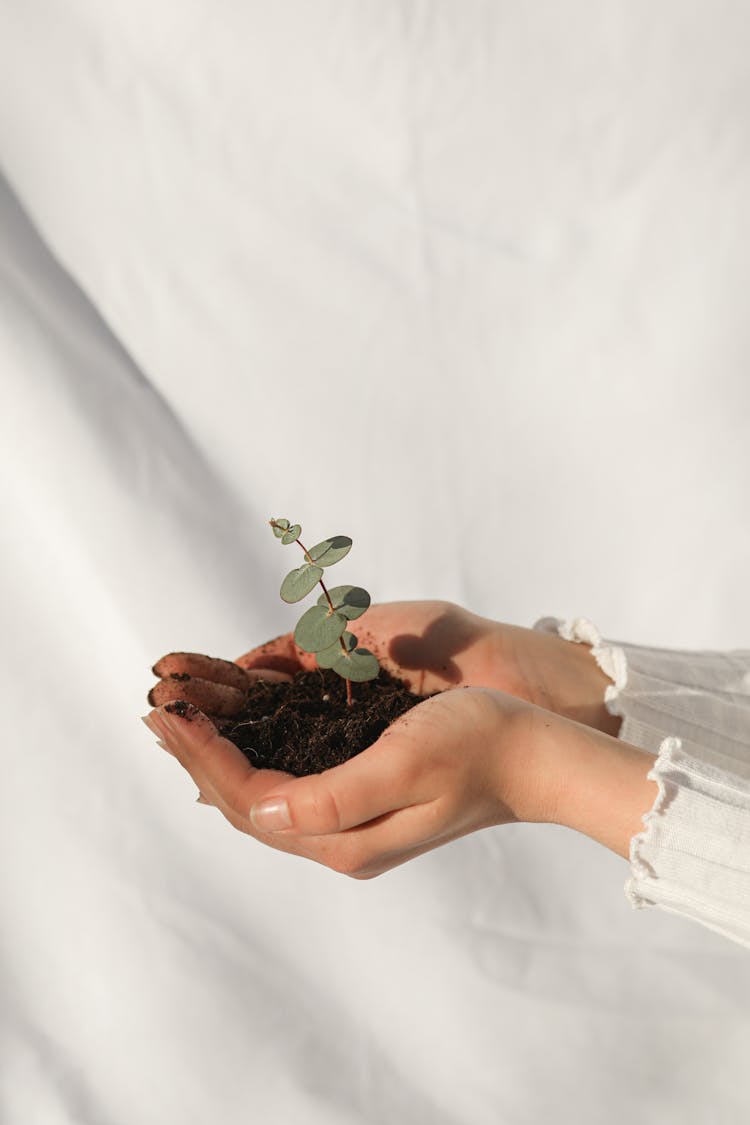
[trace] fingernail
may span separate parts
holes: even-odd
[[[258,830],[270,832],[281,830],[291,826],[292,821],[287,800],[283,798],[271,798],[257,803],[250,809],[250,819],[252,823]]]
[[[171,748],[169,744],[174,738],[174,733],[167,719],[157,712],[152,712],[145,716],[141,716],[142,721],[155,736],[158,744],[174,756],[174,752]]]

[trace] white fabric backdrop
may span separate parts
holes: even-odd
[[[527,626],[544,613],[587,614],[611,638],[674,647],[748,647],[748,524],[750,87],[743,2],[499,2],[139,0],[4,0],[0,41],[0,154],[9,185],[0,193],[1,551],[4,706],[0,1119],[9,1125],[196,1125],[239,1117],[301,1125],[341,1123],[732,1123],[747,1120],[750,968],[745,951],[661,911],[632,912],[624,897],[625,862],[562,828],[518,826],[479,833],[365,884],[259,846],[194,801],[195,787],[141,727],[152,662],[181,647],[231,658],[289,627],[295,615],[277,599],[281,560],[265,521],[273,513],[300,520],[313,537],[344,531],[355,539],[351,573],[381,599],[447,596],[491,616]]]

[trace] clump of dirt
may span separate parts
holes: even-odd
[[[234,742],[256,768],[276,769],[298,776],[319,773],[350,759],[372,744],[391,723],[426,697],[412,693],[403,682],[382,669],[374,680],[352,684],[353,704],[347,705],[345,680],[329,669],[297,673],[291,681],[278,683],[258,680],[250,690],[242,711],[230,718],[213,719],[221,735]]]

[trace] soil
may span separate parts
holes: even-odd
[[[274,683],[259,680],[251,689],[243,710],[230,718],[213,719],[221,734],[233,742],[256,768],[278,769],[297,776],[319,773],[350,759],[372,744],[394,720],[426,698],[411,692],[404,683],[381,668],[376,680],[352,684],[353,703],[347,706],[345,681],[330,669],[297,673],[290,682]]]

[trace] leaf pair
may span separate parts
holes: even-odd
[[[368,649],[357,647],[357,637],[349,631],[344,631],[338,641],[326,649],[316,653],[317,664],[322,668],[330,668],[345,679],[356,682],[363,682],[376,678],[379,672],[379,665],[376,657]]]
[[[343,634],[349,621],[354,620],[363,614],[370,604],[370,595],[362,588],[351,586],[339,586],[328,591],[328,599],[324,594],[319,597],[317,604],[306,611],[299,620],[294,633],[295,642],[306,652],[318,653],[334,644]]]
[[[344,536],[336,536],[317,544],[305,553],[306,562],[300,567],[293,570],[285,577],[280,590],[281,598],[288,603],[295,603],[308,595],[323,576],[323,569],[335,564],[347,555],[352,545],[352,540]],[[300,529],[298,524],[288,530],[282,530],[281,537],[282,543],[296,541],[299,537]],[[289,521],[275,521],[274,533],[278,535],[278,526]],[[286,538],[292,534],[294,538]]]
[[[272,521],[272,526],[276,537],[281,539],[281,543],[285,545],[296,541],[301,533],[301,527],[298,523],[290,527],[289,520],[280,520],[278,521]]]

